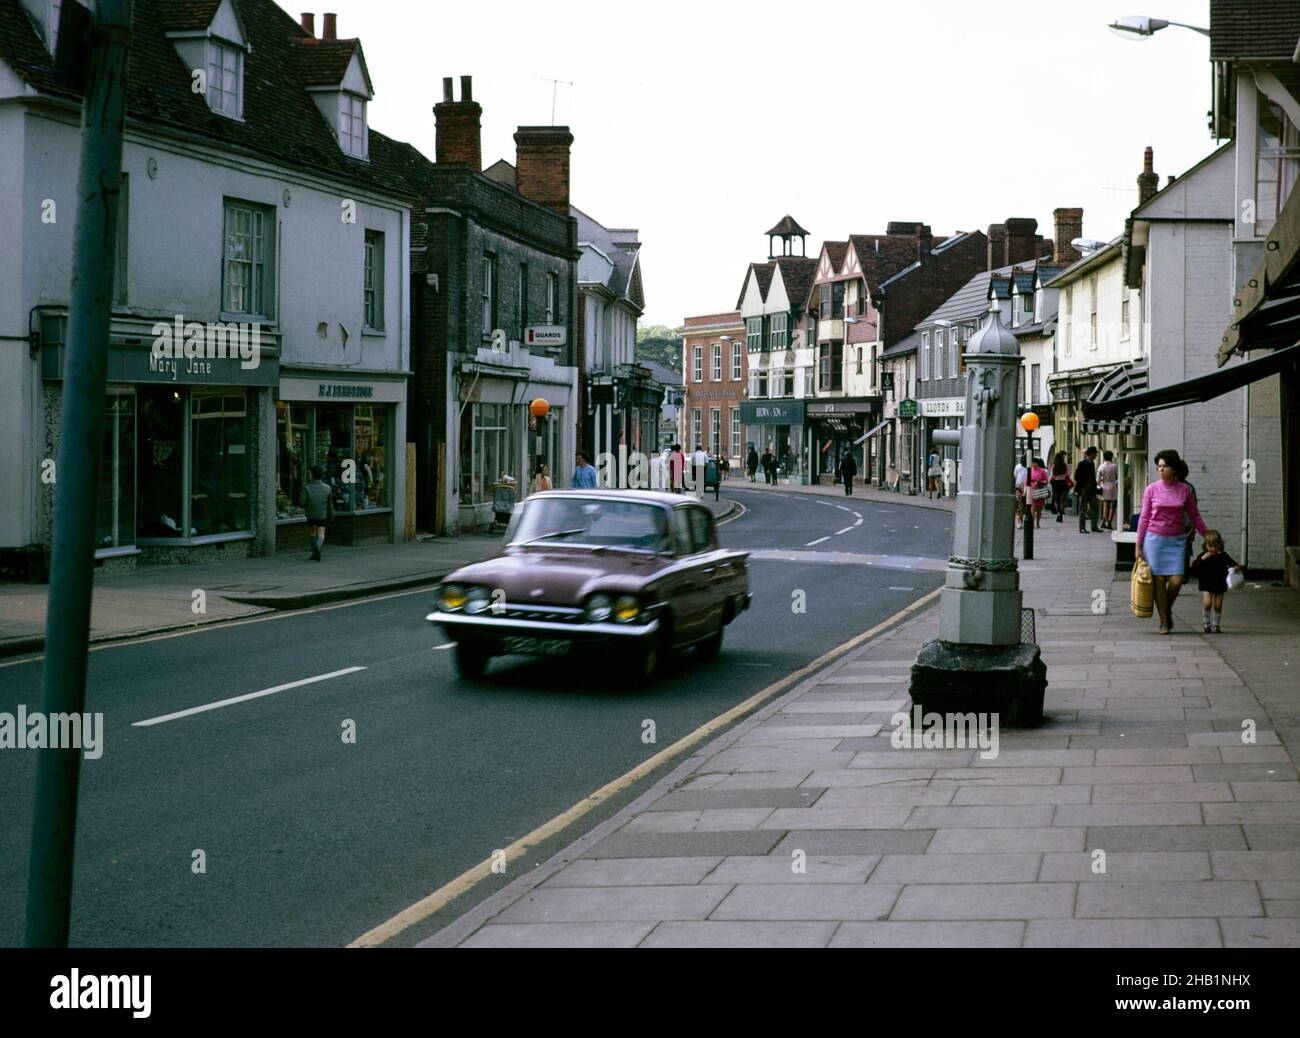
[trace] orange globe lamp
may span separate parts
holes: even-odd
[[[537,418],[544,418],[549,412],[549,402],[544,398],[539,398],[532,400],[529,406],[531,416]]]
[[[1026,432],[1031,433],[1037,430],[1040,425],[1040,420],[1036,413],[1032,412],[1027,412],[1020,418],[1019,423]]]

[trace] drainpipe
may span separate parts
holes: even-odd
[[[1241,533],[1240,537],[1241,551],[1241,564],[1244,572],[1249,569],[1249,491],[1250,483],[1242,479]],[[1243,401],[1242,428],[1242,460],[1250,459],[1249,415],[1251,385],[1246,385]]]

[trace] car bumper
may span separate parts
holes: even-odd
[[[473,615],[436,611],[425,616],[428,622],[440,625],[456,640],[486,641],[510,637],[535,637],[583,642],[613,639],[632,641],[653,636],[661,627],[657,617],[642,624],[624,624],[607,622],[571,623],[531,620],[515,618],[505,619],[486,614]]]

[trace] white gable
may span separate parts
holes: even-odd
[[[247,48],[247,42],[243,29],[231,0],[223,0],[209,27],[209,34],[234,43]]]
[[[764,306],[756,273],[751,266],[742,296],[740,310],[742,318],[760,316],[764,313]]]
[[[768,290],[767,300],[762,312],[769,314],[785,312],[791,308],[787,290],[784,285],[779,265],[774,270],[772,280]]]
[[[1234,150],[1231,145],[1227,145],[1197,168],[1180,178],[1140,209],[1135,218],[1168,219],[1233,219],[1235,203],[1235,177]]]
[[[368,99],[373,96],[362,67],[359,55],[359,48],[353,54],[350,60],[347,71],[342,81],[342,90],[360,95]]]

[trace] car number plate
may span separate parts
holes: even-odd
[[[538,656],[563,656],[569,653],[572,644],[568,641],[563,639],[551,639],[517,636],[503,638],[501,651],[505,654],[516,654]]]

